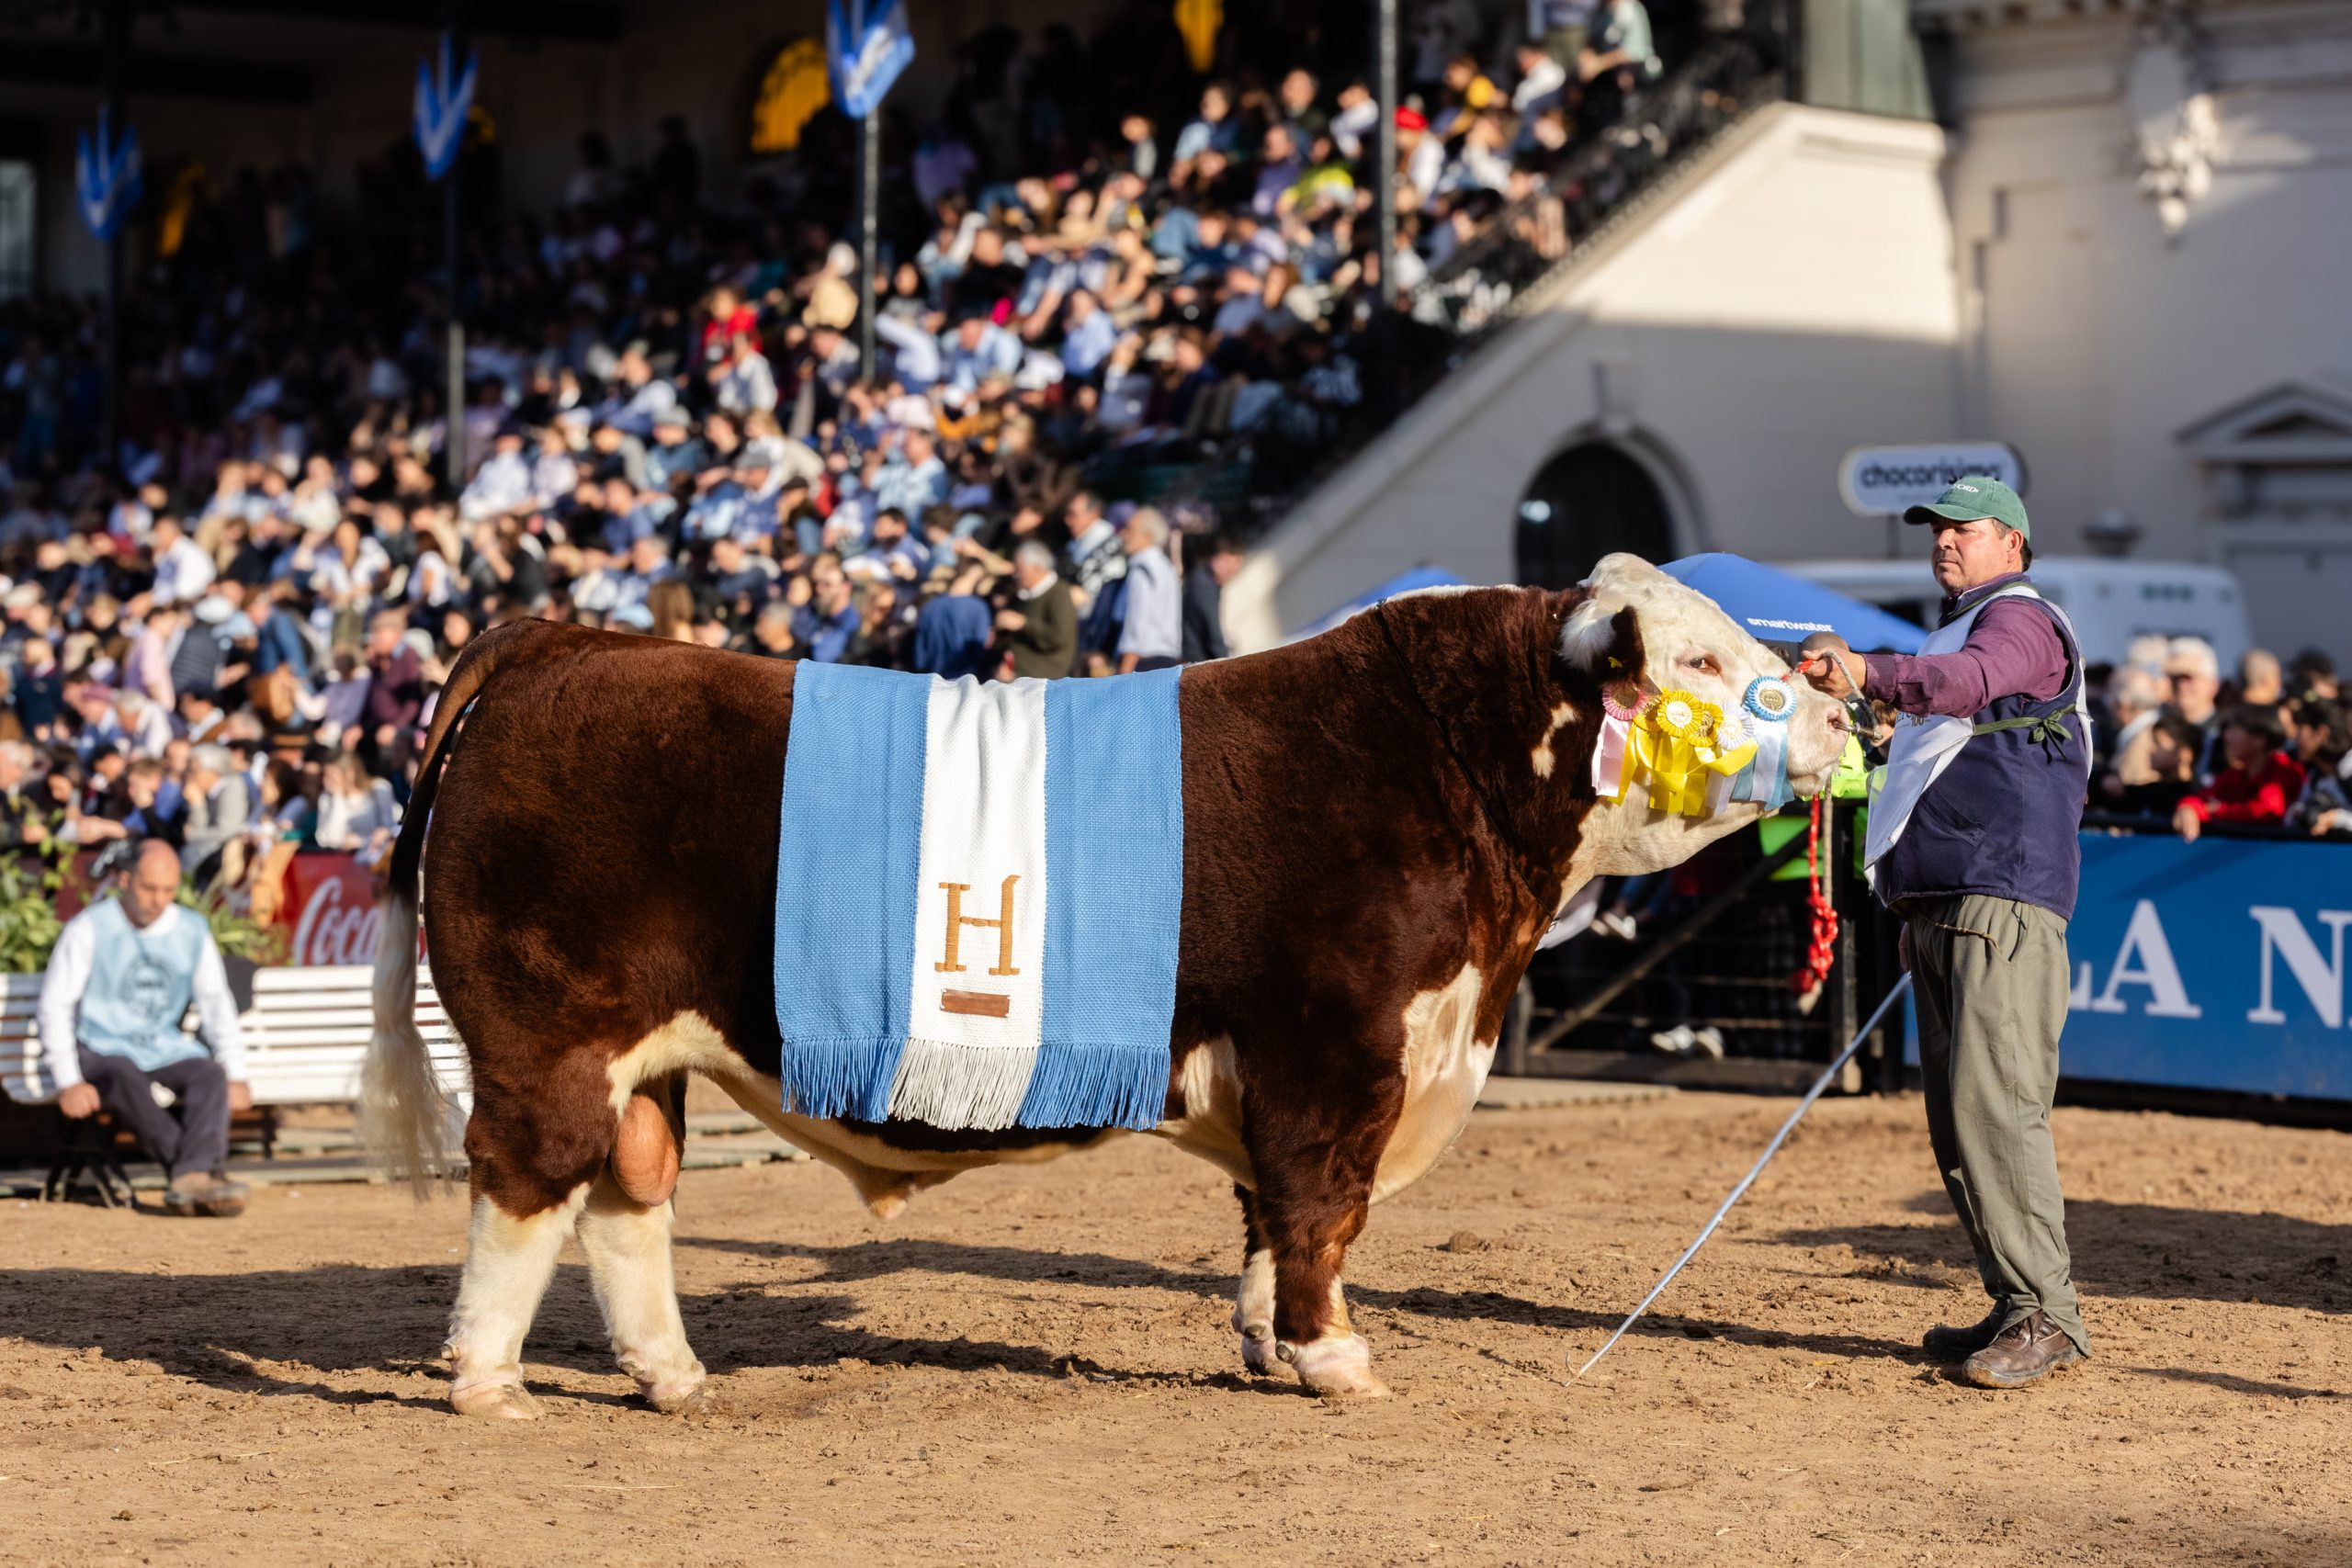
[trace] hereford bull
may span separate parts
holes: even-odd
[[[1683,689],[1734,712],[1752,679],[1787,667],[1705,599],[1633,557],[1611,556],[1576,590],[1481,589],[1403,596],[1297,646],[1188,669],[1181,683],[1183,883],[1170,1071],[1159,1135],[1209,1160],[1235,1180],[1246,1236],[1234,1326],[1251,1371],[1283,1362],[1320,1394],[1385,1393],[1341,1297],[1341,1264],[1369,1206],[1421,1177],[1461,1129],[1487,1074],[1508,1001],[1554,915],[1591,876],[1669,867],[1758,814],[1746,805],[1695,818],[1596,800],[1590,766],[1604,683]],[[525,622],[481,637],[451,673],[390,872],[378,959],[367,1121],[388,1162],[422,1177],[435,1157],[442,1108],[413,1021],[420,859],[436,987],[471,1060],[470,1243],[447,1348],[460,1413],[531,1416],[518,1355],[565,1236],[577,1232],[620,1366],[664,1412],[695,1404],[707,1374],[685,1340],[673,1283],[671,1237],[684,1074],[699,1071],[779,1134],[844,1172],[876,1215],[895,1215],[911,1192],[982,1164],[1045,1159],[1110,1136],[1099,1128],[977,1132],[795,1116],[781,1098],[773,949],[779,820],[795,666],[565,626]],[[1787,752],[1792,781],[1817,791],[1845,742],[1841,709],[1800,682]]]

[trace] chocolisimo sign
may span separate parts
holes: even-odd
[[[303,853],[294,857],[286,874],[286,898],[278,916],[280,924],[290,928],[287,963],[293,965],[370,964],[374,962],[379,923],[376,892],[371,874],[347,853]]]
[[[1856,447],[1847,454],[1837,476],[1841,498],[1851,512],[1863,516],[1897,515],[1912,506],[1936,502],[1952,481],[1970,473],[1991,476],[2023,495],[2027,479],[2023,460],[2014,447],[1998,442],[1963,442],[1940,445]]]

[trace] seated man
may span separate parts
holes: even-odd
[[[131,1130],[168,1176],[165,1207],[175,1214],[232,1216],[243,1211],[246,1189],[223,1175],[231,1116],[251,1107],[238,1015],[218,949],[204,919],[175,903],[181,877],[180,859],[167,843],[143,840],[116,897],[95,903],[66,925],[53,951],[38,1005],[39,1028],[47,1066],[60,1089],[58,1106],[69,1118],[85,1118],[103,1107]],[[209,1053],[179,1028],[193,996]],[[179,1117],[156,1105],[152,1090],[156,1083],[173,1091]]]

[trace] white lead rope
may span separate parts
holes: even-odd
[[[1579,1379],[1623,1337],[1666,1289],[1679,1271],[1692,1258],[1771,1159],[1812,1104],[1817,1100],[1887,1012],[1892,1004],[1910,987],[1912,976],[1906,972],[1886,995],[1873,1013],[1799,1102],[1757,1162],[1728,1195],[1693,1241],[1598,1351],[1572,1375]]]

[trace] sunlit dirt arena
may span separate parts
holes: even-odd
[[[0,1553],[10,1562],[1194,1562],[2342,1563],[2352,1561],[2352,1148],[2343,1134],[2148,1114],[2061,1111],[2056,1130],[2096,1359],[2037,1389],[1997,1395],[1954,1384],[1912,1348],[1928,1323],[1974,1320],[1984,1305],[1932,1173],[1918,1100],[1826,1102],[1659,1308],[1580,1385],[1566,1376],[1676,1254],[1786,1113],[1786,1101],[1691,1096],[1636,1104],[1481,1113],[1427,1181],[1380,1208],[1349,1263],[1355,1318],[1395,1398],[1340,1406],[1243,1373],[1227,1317],[1240,1240],[1231,1195],[1205,1166],[1140,1138],[1046,1168],[1005,1167],[958,1178],[886,1226],[866,1215],[839,1176],[810,1163],[686,1174],[679,1191],[679,1271],[688,1328],[720,1395],[712,1414],[674,1420],[640,1408],[610,1362],[582,1269],[565,1265],[525,1354],[546,1420],[478,1425],[448,1415],[435,1356],[458,1274],[464,1211],[369,1187],[260,1188],[244,1221],[203,1223],[9,1202],[0,1217]]]

